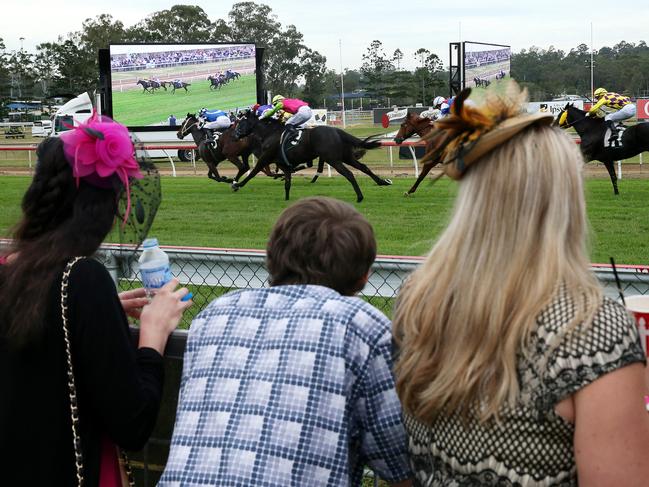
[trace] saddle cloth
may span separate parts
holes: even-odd
[[[297,133],[289,142],[288,146],[286,146],[286,150],[289,150],[293,148],[299,144],[301,140],[303,133],[305,129],[301,128],[302,129],[298,129]],[[285,138],[288,132],[284,131],[281,136],[280,140],[280,144],[284,144]]]
[[[607,148],[615,148],[622,147],[622,136],[624,132],[627,128],[624,124],[617,124],[616,129],[617,127],[617,134],[612,140],[611,135],[611,129],[608,127],[604,134],[604,146]]]

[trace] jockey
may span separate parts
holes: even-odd
[[[227,113],[221,110],[209,110],[206,108],[202,108],[199,112],[200,128],[207,129],[208,133],[211,137],[211,144],[215,147],[219,136],[222,132],[231,126],[232,122]]]
[[[604,119],[611,131],[611,135],[609,142],[616,139],[618,131],[615,122],[625,120],[636,116],[636,106],[632,102],[630,98],[613,92],[608,92],[603,88],[599,88],[594,92],[594,96],[597,101],[588,112],[586,116],[596,116],[599,109],[608,112]]]
[[[264,113],[268,110],[270,110],[274,107],[270,104],[265,104],[263,105],[257,105],[254,111],[255,111],[256,114],[258,118],[261,118]]]
[[[272,101],[272,108],[266,111],[261,115],[260,119],[269,118],[277,112],[281,110],[292,115],[285,123],[286,129],[289,136],[294,135],[299,129],[304,128],[304,124],[312,117],[312,112],[307,103],[301,100],[286,98],[281,95],[276,95]]]
[[[433,108],[440,111],[436,119],[440,119],[445,117],[449,114],[450,108],[450,103],[447,99],[442,96],[437,96],[433,101]]]

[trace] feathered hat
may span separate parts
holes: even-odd
[[[478,105],[467,99],[471,93],[471,88],[464,89],[457,97],[451,108],[451,112],[448,117],[435,122],[434,128],[423,140],[433,140],[433,149],[425,155],[424,160],[438,160],[442,163],[445,174],[457,181],[462,178],[470,166],[494,149],[527,128],[536,125],[550,125],[553,121],[553,115],[545,113],[528,114],[524,110],[524,104],[527,98],[525,90],[521,90],[515,82],[511,81],[503,91],[488,90],[484,102]]]

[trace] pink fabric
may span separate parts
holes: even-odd
[[[100,472],[99,479],[99,487],[122,487],[122,481],[116,447],[107,437],[103,437],[101,444]]]
[[[294,114],[297,112],[300,107],[309,105],[305,102],[298,99],[283,99],[282,102],[284,111]]]
[[[78,179],[83,177],[88,183],[101,187],[111,187],[110,179],[114,174],[120,179],[126,189],[127,197],[127,206],[124,219],[124,224],[130,211],[130,197],[129,178],[141,179],[142,175],[134,155],[135,150],[127,128],[107,117],[94,114],[87,122],[61,134],[65,155],[73,170],[73,176]]]
[[[0,256],[0,265],[5,265],[7,262],[7,257],[5,256]]]

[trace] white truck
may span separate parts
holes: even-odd
[[[94,106],[101,106],[96,98],[94,104],[90,93],[84,92],[75,98],[70,100],[59,108],[55,114],[52,123],[53,126],[52,135],[56,136],[74,126],[77,126],[91,117]],[[134,134],[140,143],[152,145],[176,145],[181,144],[176,135],[176,131],[139,131]],[[191,149],[165,149],[163,150],[151,150],[147,151],[149,156],[153,158],[165,158],[176,157],[182,161],[187,162],[191,161]],[[193,143],[193,138],[189,135],[182,141]],[[194,151],[195,160],[198,159],[198,152]]]

